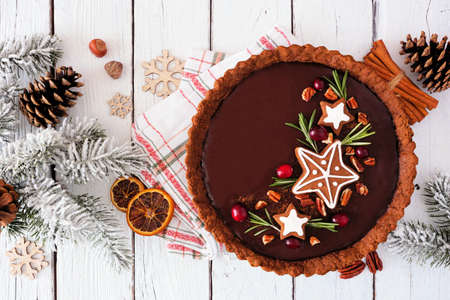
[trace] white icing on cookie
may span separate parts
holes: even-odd
[[[326,107],[327,116],[323,120],[327,123],[332,123],[335,130],[337,130],[342,122],[346,122],[350,120],[350,117],[346,114],[344,110],[345,106],[345,103],[341,103],[337,105],[337,106],[333,108],[329,106]]]
[[[297,233],[300,237],[304,235],[303,229],[303,225],[307,223],[309,219],[307,218],[299,218],[295,209],[291,209],[289,213],[288,217],[280,217],[280,221],[284,224],[284,229],[282,233],[285,236],[292,232],[293,232]]]

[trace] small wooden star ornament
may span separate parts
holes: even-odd
[[[292,193],[296,195],[308,193],[314,193],[322,199],[323,199],[328,208],[334,209],[338,201],[340,192],[343,187],[353,182],[357,181],[359,177],[357,173],[343,163],[342,154],[341,142],[338,140],[329,145],[319,154],[313,152],[303,147],[299,147],[295,149],[295,153],[302,170],[302,174],[292,188]]]
[[[19,239],[15,247],[8,251],[6,254],[9,258],[10,262],[10,271],[12,275],[18,275],[22,274],[26,276],[31,279],[35,279],[38,272],[39,272],[49,264],[45,259],[44,253],[42,249],[33,242],[28,241],[23,238]]]
[[[349,112],[347,108],[346,103],[344,99],[341,99],[333,103],[330,103],[325,101],[321,101],[320,105],[322,113],[321,117],[318,122],[319,126],[320,125],[331,127],[335,134],[339,135],[342,129],[343,125],[348,123],[354,120],[354,117]]]
[[[121,93],[116,93],[111,100],[108,101],[108,103],[111,108],[111,115],[120,117],[120,118],[124,119],[128,114],[128,113],[132,111],[132,105],[131,101],[130,96],[126,96],[119,94]]]
[[[294,205],[290,203],[285,212],[281,214],[274,215],[273,217],[280,226],[281,227],[280,232],[280,239],[282,240],[290,236],[293,236],[305,240],[305,228],[307,224],[311,217],[306,215],[299,214],[296,209]]]

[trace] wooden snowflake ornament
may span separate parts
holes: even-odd
[[[31,279],[35,279],[37,273],[50,264],[45,259],[43,250],[34,243],[26,240],[22,237],[17,243],[15,247],[8,251],[6,254],[9,258],[10,262],[10,273],[13,275],[22,274],[26,276]]]
[[[108,103],[111,108],[111,115],[120,117],[120,118],[124,119],[132,109],[132,105],[131,101],[130,96],[126,96],[119,94],[121,93],[116,93],[111,100],[108,101]]]
[[[179,86],[183,69],[184,63],[172,56],[169,56],[168,50],[162,50],[162,56],[157,57],[149,62],[143,62],[142,66],[145,70],[144,76],[150,76],[145,78],[146,84],[141,88],[145,91],[151,90],[150,91],[157,96],[165,98],[175,91]],[[177,77],[173,76],[177,74]]]

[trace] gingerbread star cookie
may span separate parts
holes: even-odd
[[[343,163],[342,154],[341,142],[338,140],[329,145],[319,154],[313,152],[303,147],[299,147],[295,149],[295,153],[302,170],[302,174],[292,188],[292,193],[296,195],[308,193],[314,193],[322,199],[329,209],[334,209],[338,201],[340,192],[343,187],[359,179],[358,174]]]
[[[306,215],[299,214],[296,209],[294,205],[290,203],[285,212],[281,214],[274,215],[273,217],[280,226],[281,227],[280,232],[280,239],[282,240],[290,236],[293,236],[305,240],[305,229],[306,225],[311,217]]]
[[[335,134],[339,135],[342,129],[342,126],[354,120],[354,117],[349,112],[346,106],[346,103],[344,99],[341,99],[333,103],[330,103],[325,101],[321,101],[320,105],[322,113],[321,117],[318,122],[319,126],[320,125],[331,127]]]

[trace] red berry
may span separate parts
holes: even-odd
[[[315,90],[319,91],[323,91],[325,87],[325,83],[322,79],[318,78],[313,81],[313,86]]]
[[[332,220],[333,222],[338,224],[340,228],[341,227],[345,227],[348,223],[350,219],[349,218],[347,215],[340,213],[342,214],[337,214],[333,216]]]
[[[369,154],[369,152],[367,148],[362,146],[360,146],[356,148],[355,153],[358,158],[364,158],[368,156]]]
[[[285,238],[285,243],[286,247],[287,247],[291,249],[296,249],[300,247],[301,245],[301,244],[300,240],[296,238],[291,237],[286,239]]]
[[[233,206],[231,209],[231,213],[232,217],[235,221],[240,222],[244,221],[247,217],[247,211],[245,207],[241,204],[238,203],[234,205]]]
[[[311,139],[315,140],[316,141],[320,141],[324,140],[328,138],[328,131],[322,126],[314,126],[309,132]]]
[[[287,178],[291,177],[293,173],[293,169],[291,165],[287,164],[286,164],[279,166],[276,171],[278,178]]]

